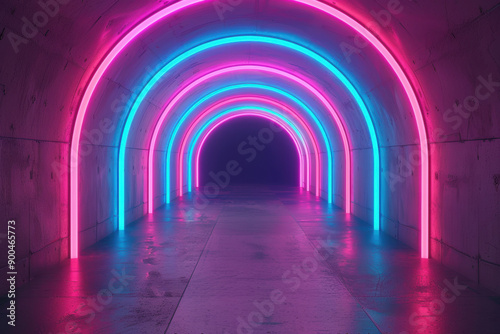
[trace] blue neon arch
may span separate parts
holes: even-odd
[[[152,77],[138,96],[127,116],[120,140],[118,164],[118,211],[119,229],[123,231],[125,224],[125,151],[126,145],[132,124],[136,114],[145,97],[157,82],[174,67],[190,57],[205,50],[218,46],[244,42],[263,43],[281,46],[298,52],[311,58],[323,66],[335,76],[347,89],[354,98],[363,115],[368,128],[372,145],[374,160],[374,229],[378,230],[380,226],[380,156],[378,140],[373,121],[365,103],[356,89],[346,76],[336,67],[325,58],[317,53],[299,44],[279,38],[257,35],[241,35],[216,39],[197,46],[183,53],[172,60],[161,69]]]

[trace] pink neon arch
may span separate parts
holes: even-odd
[[[192,82],[178,92],[174,94],[174,98],[170,101],[163,111],[156,125],[151,139],[148,158],[148,212],[152,213],[154,209],[153,179],[154,157],[154,150],[162,126],[171,110],[173,109],[176,103],[197,86],[217,76],[238,71],[258,71],[274,74],[288,79],[302,86],[310,92],[326,107],[333,119],[340,133],[344,150],[344,158],[346,162],[345,178],[346,182],[345,209],[347,214],[351,212],[351,185],[352,171],[350,142],[343,122],[338,111],[334,108],[332,104],[318,89],[308,82],[298,76],[283,70],[263,65],[252,64],[254,65],[235,65],[210,72]]]
[[[104,73],[113,61],[128,44],[144,31],[156,23],[172,14],[195,4],[205,2],[202,0],[183,0],[165,8],[150,16],[137,25],[122,38],[100,62],[88,83],[78,109],[72,134],[70,156],[70,258],[78,258],[78,178],[79,146],[83,122],[91,97]],[[292,0],[317,9],[341,21],[365,38],[372,44],[383,57],[394,71],[408,96],[416,120],[421,149],[421,258],[428,258],[429,254],[429,159],[427,132],[423,116],[414,88],[400,64],[386,46],[372,33],[357,21],[342,11],[315,0]]]
[[[270,104],[275,107],[281,109],[285,110],[288,114],[296,116],[296,120],[300,122],[302,127],[306,130],[309,138],[314,139],[313,142],[315,149],[315,153],[318,157],[320,150],[318,144],[318,140],[307,124],[300,118],[299,114],[283,103],[277,101],[271,98],[254,96],[246,96],[233,98],[231,102],[239,102],[248,101],[265,103]],[[199,187],[199,159],[196,159],[195,168],[195,183],[196,187]],[[309,171],[305,172],[309,177],[305,179],[307,180],[306,190],[310,191],[309,183],[310,179],[310,175]],[[308,169],[310,168],[310,162],[307,162]],[[318,165],[319,161],[318,159],[315,164]],[[318,173],[318,170],[315,171]]]
[[[292,0],[294,1],[312,7],[338,19],[356,31],[368,41],[377,49],[393,70],[403,87],[409,99],[416,120],[420,143],[421,171],[421,258],[429,258],[429,194],[430,190],[429,179],[429,156],[427,130],[420,105],[413,86],[403,68],[388,48],[370,31],[357,21],[343,12],[318,1],[312,0]]]
[[[204,112],[197,115],[196,119],[191,122],[187,131],[185,131],[181,141],[177,163],[177,167],[179,178],[178,182],[179,188],[179,196],[183,197],[183,189],[182,191],[183,180],[182,176],[183,170],[183,162],[182,155],[186,148],[187,140],[196,126],[206,116],[218,109],[231,104],[244,101],[248,101],[250,97],[246,96],[244,97],[230,98],[214,104],[207,108]],[[278,102],[268,98],[260,97],[260,100],[274,105],[284,109],[300,123],[301,127],[305,129],[310,139],[314,144],[314,148],[316,161],[315,165],[316,169],[316,196],[320,196],[321,178],[321,157],[317,138],[315,137],[305,121],[301,118],[300,114]],[[308,161],[305,163],[310,166],[310,162]],[[305,159],[309,159],[308,154]],[[309,175],[307,179],[311,179]]]
[[[202,2],[204,0],[185,0],[169,6],[145,19],[136,26],[121,39],[118,42],[102,60],[92,76],[86,88],[78,109],[72,135],[70,157],[70,258],[78,258],[79,251],[78,234],[79,219],[78,202],[78,191],[79,149],[80,141],[84,118],[92,96],[97,86],[108,67],[124,48],[139,35],[157,22],[170,15],[192,5]]]
[[[200,154],[203,146],[206,140],[214,130],[224,123],[232,119],[245,116],[257,116],[265,118],[275,122],[279,124],[288,134],[293,140],[298,152],[299,158],[300,160],[300,154],[301,154],[297,138],[293,135],[293,131],[289,128],[287,124],[280,119],[267,114],[255,111],[252,112],[246,111],[239,113],[234,115],[234,114],[223,117],[214,124],[204,135],[200,142],[196,151],[195,157],[196,165],[196,172],[197,182],[196,187],[199,188],[199,166]],[[307,148],[305,151],[305,155],[309,154]],[[179,172],[182,173],[182,171]]]

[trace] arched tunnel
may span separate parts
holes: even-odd
[[[344,1],[270,0],[89,1],[63,0],[20,1],[6,0],[1,3],[0,68],[1,225],[0,244],[2,333],[500,333],[500,109],[500,5],[497,1],[361,0]]]

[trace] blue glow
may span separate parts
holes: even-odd
[[[215,47],[228,44],[245,42],[252,43],[263,43],[281,46],[290,49],[294,50],[307,56],[318,62],[327,69],[346,87],[353,97],[361,110],[367,124],[373,149],[374,163],[374,229],[378,230],[380,226],[380,156],[377,137],[371,116],[362,98],[353,85],[341,71],[322,56],[307,48],[301,45],[285,40],[279,38],[255,35],[245,35],[241,36],[226,37],[204,43],[193,48],[176,57],[162,68],[147,84],[136,99],[127,117],[120,141],[118,167],[118,205],[119,229],[124,229],[125,201],[125,149],[131,126],[138,109],[145,97],[153,87],[168,71],[181,62],[194,55],[205,50]],[[170,200],[169,191],[167,191],[167,204]],[[170,175],[167,174],[168,185],[170,185]]]

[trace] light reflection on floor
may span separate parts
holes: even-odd
[[[500,329],[500,304],[497,297],[434,261],[420,259],[418,252],[382,233],[373,231],[370,224],[356,219],[306,193],[289,188],[253,187],[234,187],[212,200],[204,210],[194,210],[190,196],[174,202],[169,209],[163,208],[103,240],[83,253],[80,259],[69,261],[17,290],[17,330],[8,329],[8,333],[107,333],[426,333],[497,333]],[[6,306],[3,298],[1,312],[4,319]]]

